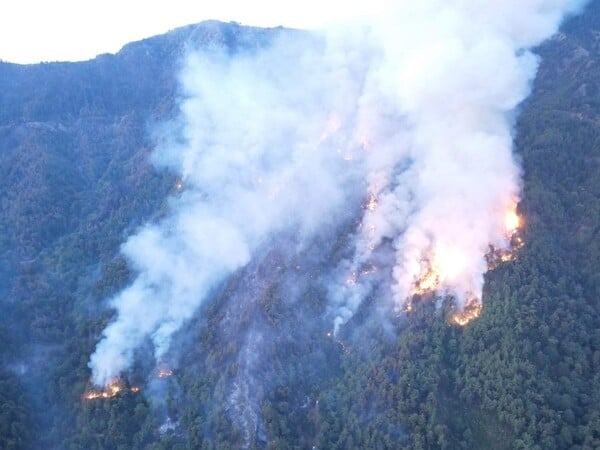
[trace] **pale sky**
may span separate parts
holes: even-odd
[[[383,0],[342,1],[334,0],[277,1],[273,0],[199,0],[195,1],[175,0],[162,1],[118,0],[4,0],[0,12],[0,60],[21,63],[31,63],[43,61],[73,61],[90,59],[101,53],[113,53],[129,42],[164,33],[171,29],[209,19],[239,22],[243,24],[262,26],[276,26],[281,25],[300,28],[319,28],[328,23],[366,15],[365,8],[372,12]]]

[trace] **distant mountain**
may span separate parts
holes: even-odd
[[[109,400],[82,401],[89,382],[88,358],[111,314],[105,300],[129,282],[132,275],[118,248],[139,225],[162,217],[169,208],[168,196],[177,194],[176,176],[152,167],[149,158],[156,143],[149,130],[176,115],[179,95],[177,77],[182,57],[189,48],[223,47],[234,53],[265,44],[284,29],[265,30],[215,22],[202,23],[128,45],[115,55],[102,55],[88,62],[27,65],[0,63],[0,357],[0,449],[261,448],[388,448],[507,449],[600,448],[600,2],[593,2],[582,16],[568,21],[559,34],[538,49],[542,62],[533,92],[522,109],[516,128],[516,141],[524,172],[524,198],[519,208],[527,221],[524,237],[526,244],[516,260],[486,275],[484,314],[465,329],[449,325],[434,305],[422,304],[394,331],[369,326],[368,310],[354,319],[361,327],[337,340],[326,337],[321,294],[310,285],[297,286],[299,303],[288,302],[281,291],[288,281],[280,266],[306,264],[308,278],[335,249],[336,242],[318,242],[290,261],[283,250],[265,255],[224,284],[177,340],[179,364],[172,376],[153,379],[153,363],[138,362],[127,383],[144,388],[140,394],[130,390]],[[235,295],[252,289],[253,301],[238,305]]]

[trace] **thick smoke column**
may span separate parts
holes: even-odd
[[[352,176],[337,178],[332,174],[354,172],[332,141],[325,138],[329,131],[332,106],[338,104],[340,72],[327,71],[322,54],[316,50],[324,45],[297,32],[288,38],[277,39],[265,50],[251,49],[236,56],[228,55],[226,48],[215,48],[190,54],[180,79],[184,93],[179,124],[172,125],[174,136],[156,152],[155,159],[158,164],[171,167],[181,175],[185,189],[173,203],[171,216],[156,224],[148,225],[127,241],[121,250],[139,274],[133,283],[111,301],[119,316],[106,328],[90,362],[94,383],[103,386],[130,366],[135,350],[149,337],[154,343],[156,360],[160,361],[169,347],[171,336],[192,315],[214,287],[249,262],[254,252],[267,245],[277,233],[286,232],[297,238],[288,244],[293,247],[348,214],[345,207],[354,187],[346,185]],[[305,77],[315,68],[320,69],[311,76]]]
[[[377,111],[384,102],[393,104],[397,113],[384,127],[379,117],[376,124],[363,121],[363,127],[374,144],[373,153],[383,152],[386,158],[371,157],[368,177],[370,202],[357,235],[355,257],[343,264],[353,275],[351,286],[332,290],[336,329],[350,318],[371,287],[368,280],[361,284],[360,273],[377,255],[378,250],[388,245],[395,251],[392,288],[396,309],[410,308],[411,295],[435,291],[454,297],[458,307],[480,303],[484,274],[487,270],[486,255],[491,247],[505,251],[515,230],[515,210],[519,197],[519,169],[512,154],[512,127],[516,107],[528,94],[539,61],[529,49],[553,35],[565,14],[574,13],[582,2],[533,0],[522,2],[503,2],[483,5],[476,1],[400,2],[375,29],[383,56],[370,73],[364,95],[368,107]],[[402,134],[391,135],[392,140],[384,139],[390,129],[403,130]],[[367,117],[378,117],[372,111]]]
[[[148,225],[127,241],[122,250],[138,274],[133,284],[111,300],[118,317],[107,328],[90,361],[94,382],[103,386],[130,366],[134,350],[150,337],[159,361],[168,349],[171,336],[191,316],[214,288],[244,265],[279,232],[297,236],[290,246],[298,246],[325,227],[343,226],[353,217],[360,223],[353,240],[354,255],[339,266],[353,282],[331,286],[331,311],[337,327],[348,320],[372,287],[364,276],[385,260],[395,303],[400,309],[412,293],[433,289],[455,297],[459,306],[472,299],[480,299],[488,247],[507,248],[511,231],[505,219],[519,201],[519,169],[511,153],[514,109],[526,96],[538,62],[529,49],[553,34],[565,13],[573,13],[581,2],[570,0],[526,0],[484,5],[475,0],[400,2],[366,23],[347,24],[318,36],[285,31],[264,49],[198,51],[189,55],[180,79],[185,96],[181,104],[180,133],[156,151],[155,161],[180,173],[186,190],[172,202],[172,214],[161,222]]]

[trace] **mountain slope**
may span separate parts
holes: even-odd
[[[234,24],[205,23],[129,45],[116,55],[103,55],[89,62],[19,66],[0,62],[0,281],[4,314],[0,318],[0,362],[0,448],[425,448],[538,449],[600,447],[600,238],[600,3],[594,2],[582,16],[566,23],[561,33],[538,49],[542,62],[532,95],[523,107],[516,126],[517,149],[524,169],[524,198],[519,208],[525,219],[524,246],[516,260],[487,274],[483,316],[465,329],[449,325],[445,309],[423,304],[404,320],[393,320],[388,329],[370,320],[374,313],[368,303],[337,340],[326,336],[324,293],[311,282],[343,244],[340,237],[324,236],[299,255],[286,253],[284,235],[279,251],[265,254],[224,284],[176,340],[180,364],[171,378],[152,380],[153,364],[140,357],[128,381],[144,388],[143,394],[128,393],[114,399],[85,402],[80,399],[89,382],[88,357],[111,315],[105,301],[132,279],[126,263],[118,254],[119,245],[142,223],[161,217],[169,209],[168,195],[177,195],[175,176],[153,169],[148,158],[155,144],[148,126],[171,118],[177,110],[177,66],[187,47],[219,45],[236,52],[261,44],[282,30],[245,29]]]

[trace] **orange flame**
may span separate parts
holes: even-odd
[[[467,263],[465,256],[457,247],[439,244],[435,246],[430,255],[423,259],[422,264],[423,268],[421,273],[415,281],[410,295],[422,295],[436,290],[438,286],[446,281],[456,280],[464,273]]]
[[[434,268],[429,268],[425,275],[416,281],[410,294],[413,295],[423,295],[436,289],[440,282],[440,275],[438,271]]]
[[[119,379],[115,379],[107,384],[103,389],[93,389],[89,390],[84,393],[83,398],[85,400],[108,399],[113,398],[123,393],[128,392],[124,385],[123,381]],[[134,386],[129,388],[129,392],[134,393],[140,392],[140,387]]]
[[[501,263],[511,262],[515,260],[517,253],[524,245],[524,241],[520,234],[520,230],[523,221],[521,217],[516,213],[516,204],[514,207],[505,213],[505,219],[504,221],[506,237],[510,242],[510,248],[506,249],[498,249],[491,247],[490,251],[486,256],[488,264],[488,270],[493,270]]]
[[[460,249],[449,245],[440,245],[436,244],[421,262],[421,272],[414,282],[410,295],[423,295],[434,291],[442,284],[447,281],[455,280],[463,274],[467,266],[465,255],[461,253]],[[493,270],[499,263],[513,261],[516,257],[517,252],[525,245],[520,233],[522,225],[522,219],[516,212],[516,203],[505,213],[504,222],[506,237],[510,242],[510,248],[506,250],[490,247],[490,252],[485,255],[488,265],[488,270]],[[462,311],[453,313],[449,321],[459,326],[464,326],[480,316],[483,306],[480,300],[476,298],[472,298],[467,302]],[[404,310],[408,313],[412,310],[413,305],[409,297]]]
[[[463,327],[470,323],[473,320],[479,317],[482,311],[483,307],[482,303],[477,299],[470,299],[466,304],[462,312],[457,312],[452,315],[450,321],[455,324],[459,326]]]
[[[506,212],[504,220],[505,229],[508,235],[511,236],[521,227],[521,218],[517,213],[515,209],[513,209]]]

